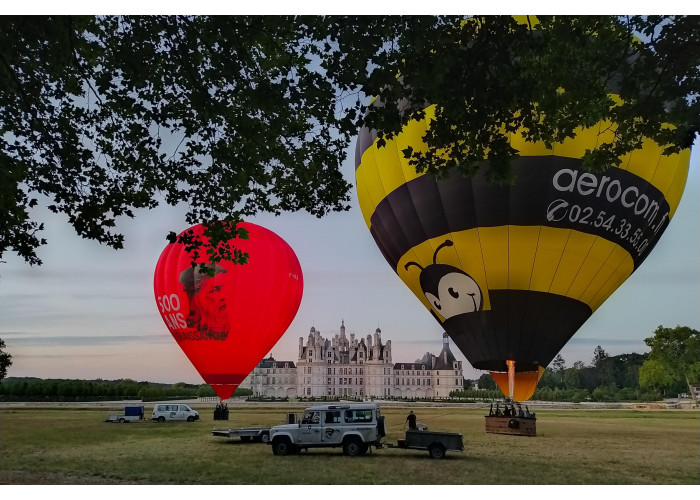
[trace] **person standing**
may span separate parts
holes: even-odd
[[[408,425],[409,430],[417,430],[417,417],[413,412],[412,409],[406,419],[406,422]]]

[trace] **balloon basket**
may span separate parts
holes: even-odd
[[[214,411],[214,420],[229,420],[229,412],[228,408],[223,408],[217,407]]]
[[[486,433],[526,436],[536,437],[536,418],[530,417],[487,416],[485,416],[485,429]]]

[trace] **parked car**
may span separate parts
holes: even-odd
[[[373,403],[363,403],[359,404],[333,405],[318,405],[307,408],[299,422],[275,426],[269,430],[269,442],[275,455],[286,455],[298,453],[302,449],[325,447],[342,447],[344,454],[352,456],[365,454],[371,446],[381,447],[380,439],[385,436],[384,419],[381,415],[379,407]]]
[[[200,417],[199,413],[188,406],[183,404],[166,403],[155,403],[151,420],[157,420],[158,422],[173,421],[183,421],[192,422],[199,419]]]

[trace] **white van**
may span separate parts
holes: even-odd
[[[165,404],[158,403],[154,405],[151,419],[159,422],[172,421],[185,421],[192,422],[200,418],[199,413],[188,406],[183,404],[175,404],[171,403]]]

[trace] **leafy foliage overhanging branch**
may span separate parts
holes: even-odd
[[[484,165],[492,181],[511,181],[509,163],[516,155],[503,133],[525,128],[528,139],[554,143],[573,135],[575,128],[607,120],[617,124],[614,141],[585,154],[584,167],[599,171],[618,163],[620,156],[636,148],[643,136],[653,139],[671,153],[689,147],[700,129],[700,18],[696,16],[608,16],[513,18],[506,16],[410,16],[306,17],[280,16],[16,17],[0,17],[0,257],[10,249],[31,264],[41,264],[35,249],[46,243],[40,234],[44,224],[32,218],[31,209],[43,195],[52,211],[65,214],[79,235],[119,249],[125,240],[115,229],[118,218],[165,203],[188,205],[187,223],[207,222],[215,250],[209,258],[243,262],[246,255],[219,244],[237,236],[235,222],[258,212],[306,211],[317,216],[348,209],[350,185],[339,172],[351,140],[363,124],[377,130],[380,143],[394,136],[407,121],[423,117],[426,103],[436,104],[436,117],[426,137],[427,151],[404,150],[415,169],[437,175],[452,166],[469,176]],[[384,106],[368,106],[370,96],[376,96]],[[608,93],[615,91],[623,101],[615,105]],[[196,250],[202,242],[188,241]]]

